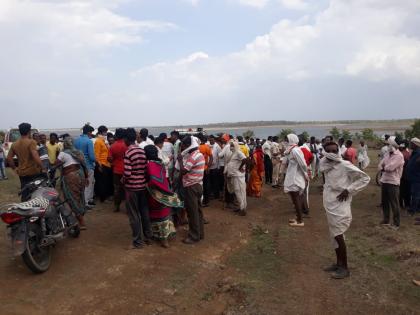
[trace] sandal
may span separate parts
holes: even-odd
[[[289,226],[294,227],[304,227],[304,222],[299,222],[301,223],[295,222],[291,223],[289,223]]]

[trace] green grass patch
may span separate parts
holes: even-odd
[[[246,277],[246,282],[251,283],[255,287],[259,287],[265,284],[276,282],[281,275],[282,263],[279,255],[277,255],[276,248],[277,247],[273,236],[264,229],[258,226],[253,231],[251,238],[248,244],[231,256],[228,260],[228,264],[241,272]]]

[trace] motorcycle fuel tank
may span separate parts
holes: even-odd
[[[35,191],[32,195],[32,198],[41,197],[46,199],[50,201],[54,201],[58,200],[59,196],[58,192],[54,188],[48,187],[41,187]]]

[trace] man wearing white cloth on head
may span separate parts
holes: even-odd
[[[342,159],[340,154],[338,145],[332,141],[324,146],[325,153],[320,162],[320,170],[325,176],[325,181],[323,193],[323,202],[328,222],[330,235],[335,248],[337,263],[323,270],[329,272],[333,272],[332,277],[335,279],[343,279],[350,275],[347,264],[347,254],[344,234],[350,226],[352,219],[351,208],[352,196],[359,192],[367,186],[370,181],[370,177],[351,163]]]
[[[293,134],[287,135],[288,145],[285,154],[287,169],[284,184],[284,191],[290,195],[296,211],[296,219],[289,220],[289,225],[293,227],[303,227],[304,225],[302,218],[302,213],[304,206],[304,192],[309,179],[307,165],[302,151],[298,145],[299,139],[297,135]]]

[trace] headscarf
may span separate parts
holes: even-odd
[[[158,150],[156,146],[154,145],[146,145],[144,149],[146,156],[147,160],[152,161],[160,161],[160,159],[158,156]]]
[[[63,151],[66,153],[71,155],[83,168],[83,169],[87,169],[87,167],[85,161],[84,155],[81,151],[77,150],[74,146],[73,139],[69,136],[68,136],[64,138],[63,143]]]
[[[192,136],[191,137],[191,144],[188,148],[181,152],[181,155],[184,156],[189,153],[192,149],[195,149],[199,147],[198,139],[196,137]]]
[[[327,173],[328,172],[334,168],[334,166],[343,161],[341,154],[332,153],[326,152],[325,154],[324,152],[324,157],[321,159],[319,167],[319,171],[323,173]]]
[[[295,134],[289,134],[287,135],[288,143],[288,147],[286,148],[285,155],[288,155],[292,151],[294,147],[298,146],[299,140],[298,136]]]
[[[396,138],[395,136],[391,136],[390,138],[389,136],[388,142],[389,146],[389,150],[391,153],[395,151],[395,150],[399,148],[399,146],[397,142],[396,141],[395,142]]]
[[[230,139],[230,136],[228,134],[224,134],[222,137],[223,140],[227,143],[229,143]]]
[[[399,146],[397,142],[396,143],[396,138],[395,136],[391,136],[388,140],[388,144],[393,147],[396,148],[400,147]]]
[[[416,137],[414,138],[413,139],[412,137],[411,142],[417,146],[418,147],[420,147],[420,139]]]

